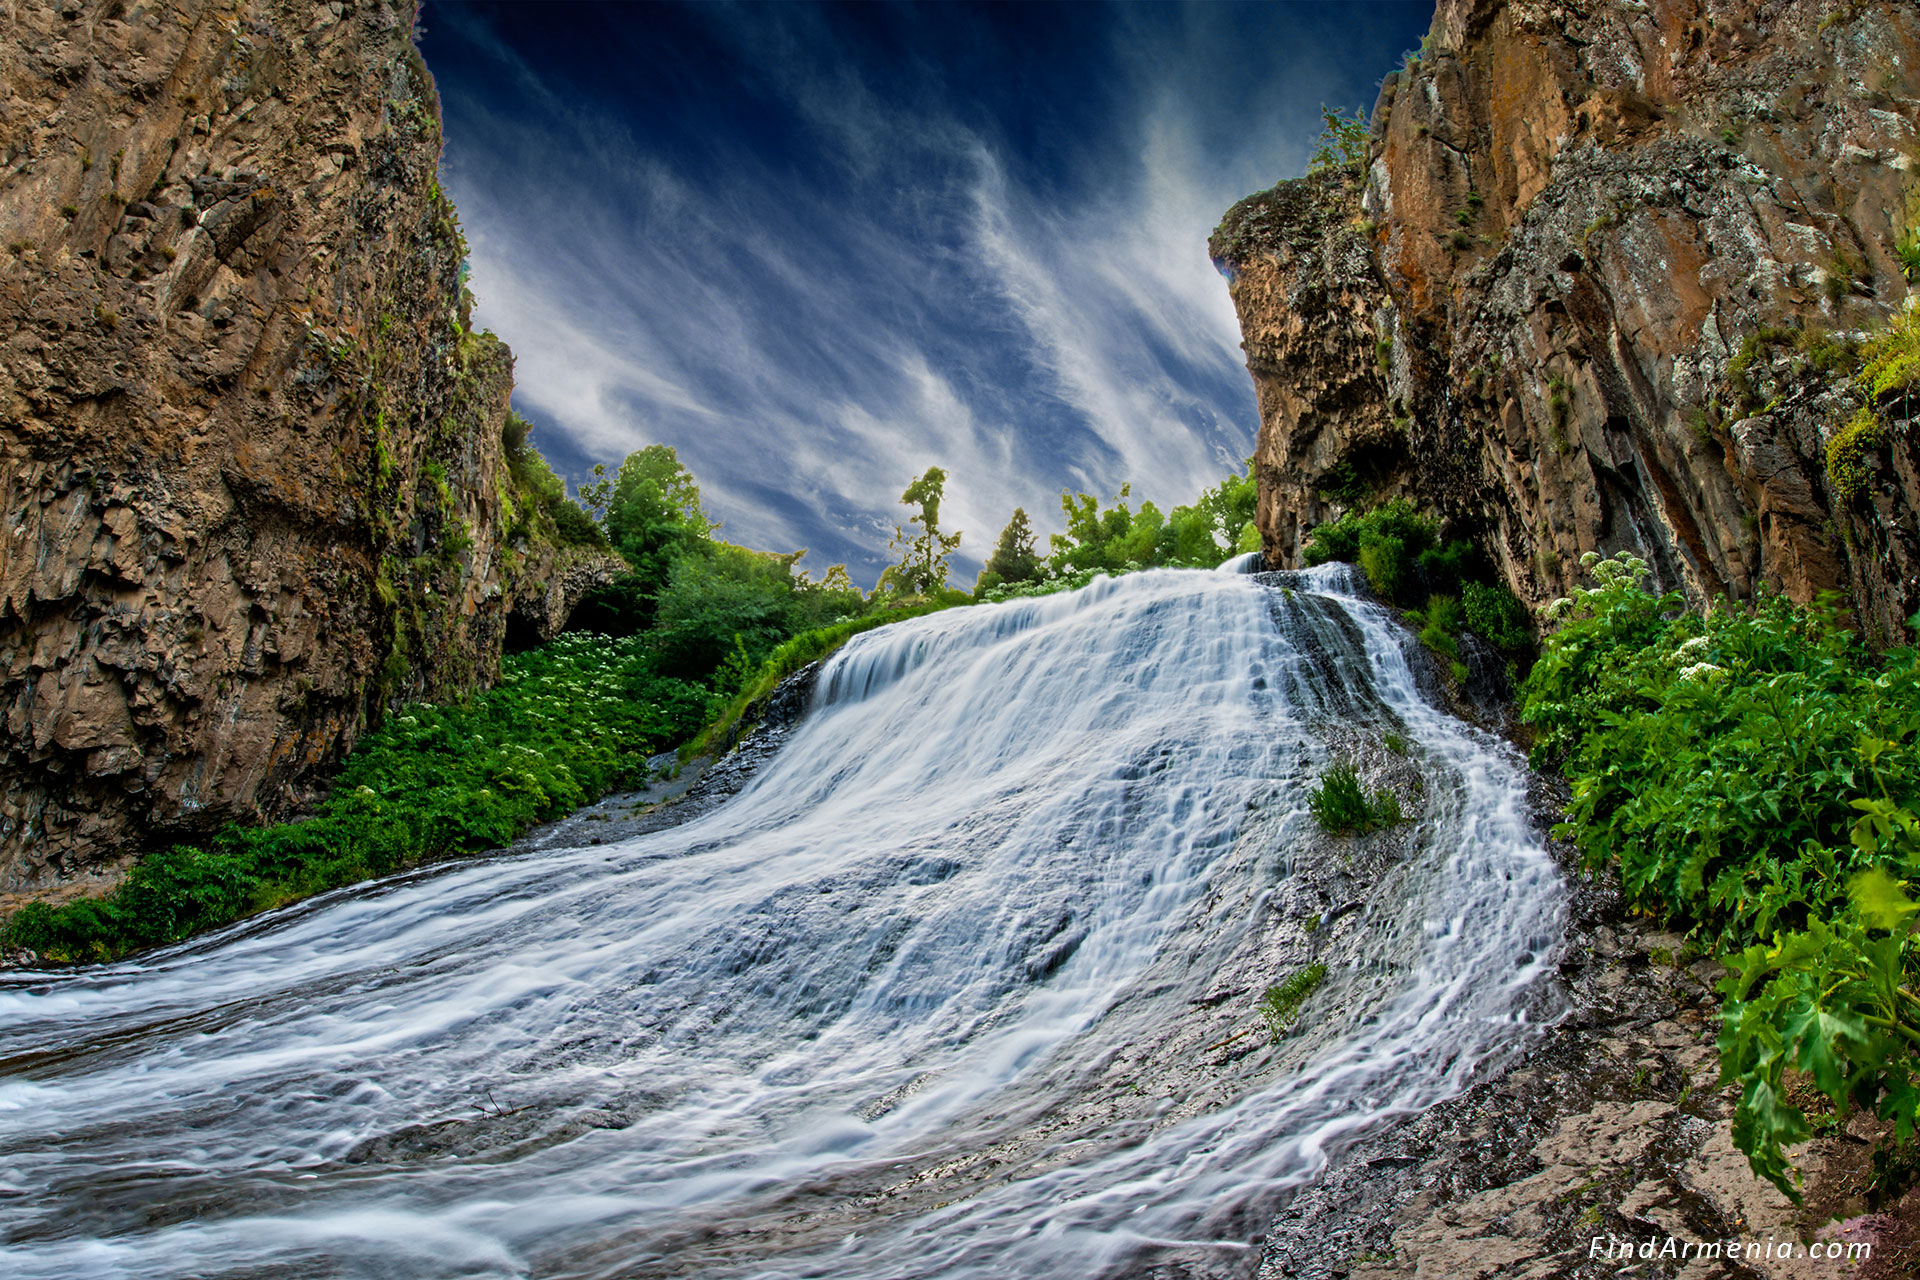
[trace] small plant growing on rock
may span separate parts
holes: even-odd
[[[1357,773],[1352,765],[1342,762],[1331,766],[1309,798],[1309,809],[1325,832],[1336,835],[1363,835],[1405,821],[1399,801],[1391,791],[1380,789],[1370,795],[1361,787]]]
[[[1334,174],[1358,174],[1365,166],[1368,144],[1368,129],[1365,117],[1357,108],[1351,117],[1336,109],[1322,105],[1324,126],[1310,155],[1307,171],[1309,175]]]
[[[1863,406],[1847,424],[1830,439],[1825,450],[1826,469],[1834,495],[1841,503],[1850,502],[1862,492],[1865,484],[1865,463],[1867,458],[1885,443],[1885,432],[1871,407]]]
[[[1853,292],[1858,281],[1860,266],[1850,255],[1837,248],[1826,264],[1822,287],[1824,294],[1829,301],[1837,304]]]
[[[1293,973],[1283,983],[1269,987],[1260,1002],[1259,1011],[1268,1028],[1273,1041],[1278,1042],[1293,1025],[1297,1019],[1300,1006],[1324,980],[1328,972],[1325,964],[1315,963]]]
[[[1549,376],[1547,402],[1551,440],[1557,450],[1562,453],[1570,452],[1571,445],[1567,432],[1571,411],[1571,390],[1569,382],[1563,375],[1556,374]]]

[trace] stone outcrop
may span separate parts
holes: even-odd
[[[1773,0],[1442,0],[1421,56],[1383,82],[1364,168],[1285,182],[1234,207],[1215,234],[1211,251],[1230,281],[1260,402],[1259,520],[1271,564],[1292,567],[1313,524],[1389,495],[1407,494],[1486,547],[1515,591],[1535,607],[1568,590],[1583,552],[1632,549],[1695,602],[1776,588],[1804,601],[1829,588],[1846,592],[1869,635],[1891,643],[1920,603],[1920,453],[1901,407],[1850,485],[1828,475],[1827,448],[1860,403],[1858,390],[1826,364],[1836,338],[1881,326],[1909,294],[1893,244],[1920,216],[1913,192],[1920,145],[1920,11],[1906,4]]]
[[[411,43],[412,3],[291,0],[18,0],[0,12],[0,890],[32,890],[108,869],[151,841],[297,808],[385,704],[456,697],[494,679],[514,604],[528,606],[516,625],[529,636],[552,635],[574,597],[614,563],[585,549],[559,546],[519,486],[502,433],[511,386],[512,356],[493,336],[469,329],[461,234],[436,180],[441,128],[431,79]]]

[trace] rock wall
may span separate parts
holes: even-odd
[[[299,807],[384,704],[455,697],[495,678],[512,600],[530,610],[522,629],[548,636],[565,620],[564,578],[576,591],[611,564],[543,538],[517,493],[501,436],[513,375],[508,349],[468,325],[461,235],[436,179],[441,129],[432,81],[411,42],[413,3],[291,0],[15,0],[0,11],[0,890],[29,891],[110,872],[148,842]]]
[[[1216,230],[1211,252],[1229,279],[1260,404],[1259,522],[1272,563],[1293,565],[1313,524],[1389,495],[1408,494],[1489,549],[1517,594],[1537,607],[1578,580],[1580,554],[1632,549],[1695,602],[1772,587],[1804,601],[1829,588],[1847,593],[1864,628],[1880,642],[1897,640],[1920,603],[1920,454],[1901,408],[1852,486],[1828,476],[1827,447],[1860,402],[1849,380],[1826,367],[1835,338],[1878,326],[1908,298],[1894,239],[1920,217],[1913,194],[1920,144],[1920,7],[1825,0],[1442,0],[1421,56],[1383,82],[1364,170],[1288,181],[1239,203]]]

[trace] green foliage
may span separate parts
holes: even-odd
[[[1034,581],[1043,574],[1044,565],[1036,550],[1036,538],[1028,515],[1023,508],[1016,508],[1007,525],[1000,534],[995,550],[986,562],[976,593],[996,584],[1016,584]]]
[[[1358,109],[1349,117],[1337,109],[1322,105],[1321,111],[1323,118],[1323,129],[1316,139],[1306,168],[1309,175],[1331,174],[1356,175],[1363,171],[1368,151],[1369,133],[1366,117]]]
[[[628,456],[605,492],[604,528],[611,544],[629,566],[637,580],[634,591],[642,598],[654,596],[667,584],[675,561],[705,551],[717,526],[706,516],[697,483],[670,446],[653,444]],[[637,626],[648,625],[650,618],[635,619]]]
[[[1292,973],[1282,984],[1269,986],[1259,1004],[1259,1011],[1268,1028],[1272,1041],[1277,1042],[1292,1028],[1302,1004],[1324,980],[1329,971],[1324,964],[1315,963]],[[1314,926],[1319,922],[1315,916]]]
[[[1895,243],[1895,253],[1905,278],[1911,284],[1920,283],[1920,222],[1901,231]]]
[[[1463,587],[1461,599],[1466,628],[1507,654],[1522,654],[1532,651],[1534,643],[1531,621],[1524,606],[1507,587],[1468,581]]]
[[[1862,406],[1847,424],[1831,437],[1825,451],[1826,470],[1835,496],[1842,503],[1850,502],[1861,493],[1865,485],[1865,464],[1868,457],[1886,443],[1885,431],[1871,406]]]
[[[508,504],[511,515],[506,533],[508,545],[544,537],[556,543],[605,550],[609,544],[599,525],[578,505],[567,498],[565,482],[555,475],[545,458],[531,446],[531,424],[510,410],[502,428],[502,441],[513,492]]]
[[[1130,489],[1125,485],[1109,507],[1103,509],[1093,495],[1062,493],[1062,509],[1067,525],[1066,533],[1051,535],[1046,567],[1048,581],[1089,580],[1094,573],[1120,573],[1147,567],[1183,567],[1212,568],[1233,553],[1261,549],[1255,520],[1256,488],[1249,459],[1247,472],[1226,477],[1219,485],[1203,492],[1192,504],[1175,507],[1163,515],[1152,502],[1143,503],[1137,513],[1127,505]],[[1038,594],[1053,589],[1037,582],[1016,594]]]
[[[1383,789],[1368,795],[1360,784],[1356,770],[1349,764],[1341,762],[1330,767],[1309,797],[1309,809],[1325,832],[1337,835],[1348,834],[1361,835],[1402,822],[1404,818],[1398,799],[1391,791]]]
[[[1854,381],[1866,400],[1852,418],[1829,439],[1825,453],[1826,469],[1835,497],[1844,503],[1852,501],[1864,491],[1867,459],[1888,444],[1890,432],[1883,410],[1894,405],[1909,413],[1915,388],[1920,385],[1920,313],[1910,308],[1897,314],[1858,348],[1858,358],[1863,361]]]
[[[228,826],[196,846],[179,845],[147,855],[112,894],[51,907],[36,903],[13,916],[7,940],[59,960],[108,959],[135,949],[170,942],[281,903],[436,857],[505,845],[535,822],[549,820],[644,776],[646,756],[688,736],[705,720],[710,704],[706,690],[661,675],[641,640],[569,634],[536,651],[506,657],[500,685],[457,706],[410,706],[361,739],[315,817],[302,822],[263,827]]]
[[[1590,864],[1614,863],[1633,902],[1689,926],[1694,939],[1718,947],[1735,976],[1723,983],[1722,1079],[1741,1088],[1732,1135],[1758,1172],[1796,1196],[1783,1148],[1809,1133],[1805,1114],[1786,1099],[1784,1071],[1800,1070],[1841,1110],[1864,1105],[1895,1122],[1895,1146],[1910,1144],[1920,1092],[1915,1086],[1920,1040],[1920,953],[1914,946],[1909,884],[1920,875],[1920,666],[1912,649],[1894,650],[1877,663],[1832,609],[1767,598],[1748,609],[1723,602],[1705,617],[1682,613],[1677,596],[1655,597],[1640,587],[1646,564],[1625,554],[1612,560],[1588,559],[1598,583],[1557,604],[1550,615],[1562,620],[1527,682],[1522,716],[1537,728],[1536,765],[1562,755],[1573,796],[1563,833],[1576,839]]]
[[[1865,363],[1858,376],[1857,383],[1875,405],[1885,405],[1891,401],[1905,402],[1920,385],[1920,311],[1910,307],[1892,317],[1886,327],[1875,333],[1863,344],[1862,353]]]
[[[1461,590],[1462,583],[1484,572],[1472,544],[1463,540],[1440,541],[1438,522],[1419,513],[1410,501],[1399,497],[1369,511],[1351,513],[1314,529],[1302,558],[1309,567],[1339,559],[1357,563],[1376,592],[1388,601],[1408,607],[1422,603],[1431,593],[1455,594]]]
[[[681,678],[699,680],[709,678],[736,647],[744,647],[749,665],[755,666],[798,628],[794,617],[795,583],[790,570],[798,556],[757,552],[723,543],[712,543],[697,553],[686,553],[672,561],[667,582],[654,602],[653,627],[649,637],[665,672]]]
[[[1457,637],[1464,620],[1464,611],[1458,599],[1452,596],[1436,593],[1429,597],[1426,608],[1418,614],[1421,625],[1419,636],[1422,643],[1431,650],[1456,661],[1460,658]]]
[[[897,525],[889,547],[902,550],[901,562],[884,570],[876,587],[878,593],[930,597],[945,589],[948,575],[947,557],[961,543],[962,533],[945,534],[939,528],[939,507],[943,497],[946,472],[938,466],[930,468],[904,490],[899,502],[916,509],[907,521],[919,531],[912,533]]]

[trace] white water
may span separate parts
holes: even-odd
[[[699,820],[625,844],[495,857],[343,893],[129,964],[0,982],[0,1274],[18,1277],[759,1275],[881,1278],[1130,1274],[1153,1242],[1217,1242],[1229,1268],[1251,1269],[1244,1216],[1315,1172],[1344,1135],[1456,1091],[1476,1065],[1516,1045],[1561,929],[1561,886],[1523,821],[1523,772],[1511,752],[1421,701],[1397,630],[1332,568],[1300,576],[1286,599],[1246,577],[1187,572],[1140,573],[1065,596],[945,612],[857,637],[824,671],[808,718],[742,793]],[[1043,1160],[1048,1171],[956,1192],[955,1204],[854,1205],[881,1171],[1020,1139],[1026,1118],[1072,1101],[1127,1022],[1175,1023],[1208,977],[1145,980],[1166,947],[1207,946],[1201,899],[1217,879],[1249,874],[1233,848],[1254,804],[1283,830],[1304,828],[1304,796],[1332,724],[1403,730],[1432,781],[1402,897],[1368,905],[1380,955],[1373,1003],[1298,1070],[1268,1072],[1221,1109]],[[803,1191],[842,1216],[829,1230],[786,1201]]]

